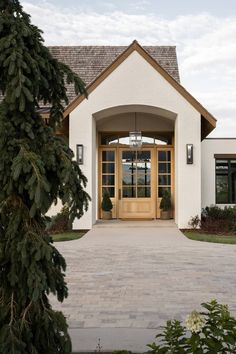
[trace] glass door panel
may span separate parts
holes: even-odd
[[[151,190],[150,186],[151,182],[151,151],[147,150],[141,151],[137,151],[123,150],[122,153],[122,198],[151,198]]]

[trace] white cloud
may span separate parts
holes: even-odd
[[[53,45],[129,45],[135,38],[142,44],[163,45],[176,45],[178,55],[182,84],[218,118],[218,128],[213,135],[236,135],[236,40],[236,18],[218,18],[205,13],[197,15],[188,15],[169,20],[151,14],[135,15],[110,10],[109,14],[101,14],[94,12],[86,12],[76,9],[64,9],[56,7],[45,1],[40,5],[34,5],[28,1],[22,2],[26,11],[32,15],[32,22],[40,27],[44,32],[45,44]],[[137,1],[137,6],[145,6],[146,0]]]

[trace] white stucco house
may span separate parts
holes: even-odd
[[[101,198],[105,190],[109,192],[113,205],[113,218],[128,219],[155,219],[160,217],[160,203],[164,189],[170,191],[172,200],[172,215],[179,228],[186,228],[191,217],[200,214],[203,207],[213,204],[226,205],[236,203],[236,139],[207,139],[208,134],[216,127],[216,120],[180,83],[178,67],[175,47],[165,46],[154,46],[142,47],[135,40],[129,47],[103,46],[55,47],[50,47],[51,54],[67,64],[84,79],[87,85],[88,99],[83,96],[75,97],[72,88],[68,87],[70,102],[64,111],[63,134],[67,136],[69,144],[88,179],[87,190],[92,199],[88,212],[79,220],[75,220],[73,229],[90,229],[101,216]],[[132,138],[132,132],[136,133],[136,139],[141,139],[138,149],[130,148],[130,132]],[[48,113],[46,108],[43,113],[46,119]]]

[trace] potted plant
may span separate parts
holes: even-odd
[[[108,192],[104,192],[102,202],[102,217],[104,220],[108,220],[112,219],[112,211],[111,211],[113,207],[110,197]]]
[[[166,220],[170,219],[171,217],[171,195],[169,191],[164,189],[162,199],[160,204],[161,214],[161,219]]]

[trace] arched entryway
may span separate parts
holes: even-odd
[[[176,115],[171,112],[162,110],[155,107],[133,105],[133,106],[114,107],[108,110],[95,114],[97,133],[98,161],[98,218],[101,218],[101,202],[104,191],[108,192],[111,198],[113,205],[113,218],[128,219],[153,219],[160,218],[160,204],[164,189],[171,193],[172,203],[172,218],[174,215],[175,194],[174,185],[174,125]],[[136,119],[136,128],[142,132],[142,147],[137,150],[131,149],[129,145],[129,132],[134,130],[134,116]]]

